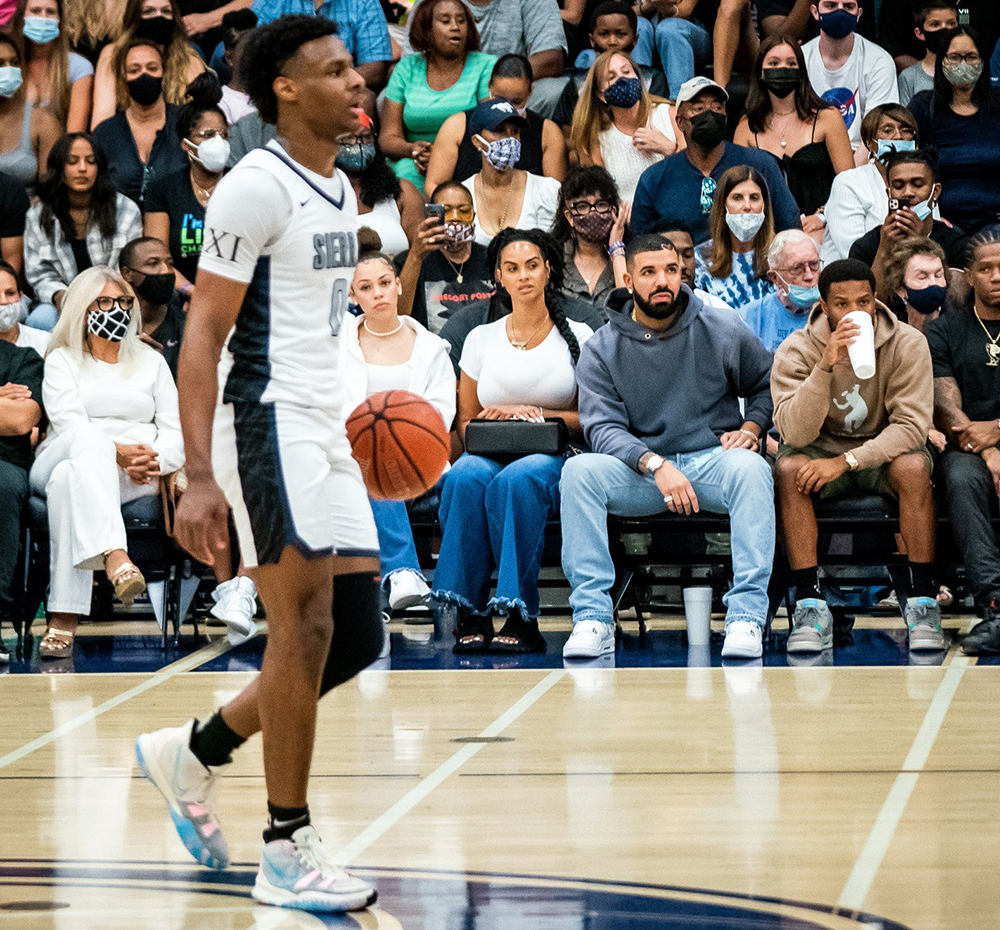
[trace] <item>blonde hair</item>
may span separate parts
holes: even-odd
[[[127,295],[135,298],[134,291],[125,279],[113,268],[101,265],[92,267],[78,274],[65,292],[59,317],[46,352],[46,357],[59,348],[65,349],[81,364],[90,354],[87,344],[86,320],[91,306],[108,283],[115,283]],[[145,351],[153,351],[138,338],[141,327],[141,315],[138,300],[134,301],[128,329],[119,349],[119,363],[130,369]]]
[[[68,71],[69,39],[65,29],[63,4],[62,0],[56,0],[60,28],[58,37],[53,41],[54,51],[48,70],[48,101],[45,105],[65,128],[69,106],[70,91]],[[30,64],[27,44],[23,32],[25,13],[28,0],[18,0],[16,10],[10,24],[12,37],[17,44],[21,59],[21,65],[26,85]]]
[[[66,0],[63,13],[64,29],[72,47],[86,45],[95,48],[115,31],[112,24],[116,18],[109,10],[109,0]],[[117,18],[120,21],[123,4],[120,0],[114,0],[114,12],[119,14]]]
[[[627,60],[640,80],[640,94],[638,120],[640,126],[646,126],[655,106],[666,102],[663,98],[650,96],[641,77],[639,68],[628,54],[619,50],[609,50],[598,55],[588,73],[573,114],[570,137],[570,146],[582,164],[593,164],[593,154],[600,149],[599,135],[613,125],[611,108],[598,97],[598,85],[605,77],[612,58],[617,54]]]
[[[137,38],[136,34],[141,17],[142,0],[127,0],[121,21],[120,32],[114,44],[112,56],[116,85],[116,109],[125,110],[131,105],[125,74],[125,65],[128,52],[134,47],[149,46],[159,51],[163,69],[162,95],[165,103],[180,105],[186,102],[186,90],[189,82],[187,76],[188,63],[192,54],[187,32],[175,0],[170,0],[175,24],[174,32],[169,45],[164,47],[153,42]]]

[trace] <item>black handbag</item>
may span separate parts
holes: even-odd
[[[473,419],[465,427],[465,448],[468,453],[487,457],[512,460],[526,455],[537,454],[560,456],[566,454],[569,436],[565,421],[560,418],[550,418],[541,423],[518,420],[497,420]]]

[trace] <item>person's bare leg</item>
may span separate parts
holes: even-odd
[[[261,714],[259,706],[260,699],[261,677],[259,676],[219,711],[227,725],[241,737],[248,738],[261,730]],[[379,569],[379,562],[377,558],[367,557],[336,557],[332,559],[334,576],[368,572],[378,573]],[[261,595],[268,614],[270,639],[270,608],[262,590]],[[332,636],[332,624],[337,621],[333,618],[330,627]],[[324,663],[327,652],[323,651]],[[320,674],[324,664],[320,664]],[[330,602],[332,606],[332,593]]]
[[[814,567],[818,562],[817,550],[818,528],[813,504],[810,494],[799,491],[796,482],[798,470],[810,459],[801,455],[785,456],[777,462],[775,473],[778,506],[788,560],[793,571]]]
[[[713,36],[713,76],[715,81],[725,88],[729,81],[741,39],[743,13],[748,6],[749,0],[721,0],[717,13]]]
[[[889,480],[899,499],[900,527],[907,557],[910,562],[931,563],[935,556],[935,513],[929,467],[926,457],[919,453],[910,453],[898,457],[890,463],[888,472]]]

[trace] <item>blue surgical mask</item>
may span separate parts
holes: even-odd
[[[877,145],[876,157],[881,160],[890,155],[895,153],[913,151],[916,149],[916,145],[915,140],[897,139],[893,140],[883,139],[878,139]]]
[[[353,143],[342,144],[336,159],[336,165],[346,172],[363,173],[373,161],[376,155],[376,146],[372,143]]]
[[[842,9],[839,9],[819,15],[819,29],[831,39],[837,40],[845,38],[850,35],[856,30],[858,22],[857,16]]]
[[[919,220],[923,221],[932,214],[933,208],[930,197],[924,201],[914,204],[911,208]]]
[[[820,297],[818,286],[807,287],[787,283],[779,273],[778,277],[787,288],[787,295],[790,302],[800,309],[808,309],[812,307],[819,301]]]
[[[20,68],[15,66],[5,66],[0,68],[0,96],[7,98],[12,97],[21,87],[23,80],[23,76]]]
[[[25,16],[23,26],[23,35],[36,44],[46,44],[54,40],[58,37],[60,29],[58,19],[49,17]]]

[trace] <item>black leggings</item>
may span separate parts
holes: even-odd
[[[334,579],[333,612],[334,630],[330,651],[321,681],[320,696],[352,678],[378,658],[382,650],[384,635],[380,597],[380,580],[377,574],[370,572],[337,575]]]

